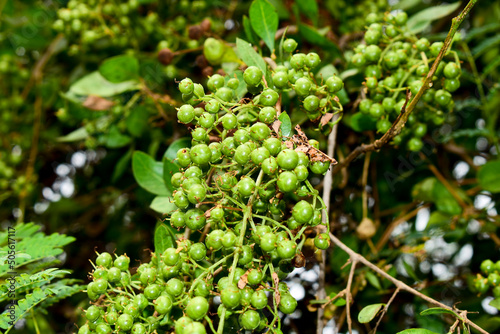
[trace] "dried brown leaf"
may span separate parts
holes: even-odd
[[[97,96],[93,95],[89,95],[83,103],[82,105],[87,108],[93,110],[98,111],[102,111],[107,110],[112,107],[115,103],[104,98]]]
[[[321,118],[320,122],[321,126],[325,126],[333,117],[333,113],[328,113],[324,115]]]
[[[272,123],[271,127],[273,131],[277,134],[279,134],[280,127],[282,122],[278,120],[276,120]]]
[[[303,152],[307,154],[312,162],[319,161],[328,161],[333,164],[337,164],[337,161],[309,144],[309,140],[305,134],[301,129],[298,124],[295,128],[297,135],[294,135],[292,138],[293,143],[295,144],[297,148],[295,150],[299,152]]]
[[[246,271],[240,278],[237,285],[239,289],[244,289],[248,282],[247,276],[248,278],[249,270]]]
[[[278,287],[279,283],[279,281],[278,274],[274,272],[272,273],[272,277],[274,284],[274,297],[275,305],[279,305],[281,298]]]

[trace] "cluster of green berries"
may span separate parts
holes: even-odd
[[[431,43],[425,38],[418,38],[410,32],[406,25],[407,21],[407,15],[404,11],[394,15],[386,14],[381,22],[379,15],[369,14],[366,20],[369,25],[364,36],[365,44],[357,46],[351,60],[353,66],[359,69],[366,79],[364,83],[365,89],[364,96],[359,105],[359,112],[370,116],[376,123],[377,132],[385,133],[399,114],[405,102],[406,90],[410,90],[413,96],[420,90],[432,64],[443,46],[442,42]],[[449,52],[445,61],[441,61],[432,79],[433,86],[424,93],[422,101],[410,116],[407,125],[399,135],[394,138],[394,145],[401,145],[405,140],[409,151],[420,151],[423,146],[422,138],[427,134],[428,130],[427,124],[441,125],[445,120],[446,112],[452,110],[454,105],[451,94],[459,88],[461,69],[456,57],[450,57],[454,52]]]
[[[78,334],[99,333],[103,334],[118,333],[129,333],[140,334],[151,333],[158,325],[156,318],[152,316],[156,305],[152,304],[151,294],[147,293],[143,285],[141,280],[132,280],[132,276],[129,270],[130,260],[126,255],[116,256],[115,260],[109,253],[105,252],[97,256],[94,270],[91,274],[92,281],[87,285],[87,293],[92,305],[85,310],[86,323],[79,328]],[[136,289],[142,293],[135,293]],[[104,296],[112,298],[103,299]]]
[[[336,0],[328,4],[327,8],[334,17],[339,21],[339,25],[338,29],[341,34],[346,34],[361,31],[364,29],[366,23],[364,18],[367,13],[383,13],[389,8],[387,0],[365,0],[357,1],[354,3],[348,0]]]
[[[277,66],[272,76],[272,83],[277,91],[287,93],[293,91],[299,99],[302,107],[310,120],[316,120],[328,112],[341,112],[342,108],[336,95],[343,89],[344,85],[342,79],[337,76],[326,78],[319,83],[315,80],[313,72],[321,63],[321,59],[317,53],[311,52],[307,54],[301,53],[293,53],[297,46],[297,42],[292,39],[286,39],[283,43],[283,50],[291,55],[288,61],[283,65]],[[258,73],[250,73],[245,80],[249,85],[258,86],[261,82]]]
[[[21,96],[23,89],[25,88],[30,76],[29,70],[23,66],[20,58],[10,54],[4,54],[0,56],[0,80],[4,83],[0,88],[0,135],[7,136],[12,133],[12,129],[18,129],[21,123],[32,124],[33,120],[32,112],[28,113],[23,113],[21,117],[20,111],[25,104],[25,100]],[[19,139],[12,138],[11,144],[20,145]]]
[[[24,197],[34,190],[34,184],[27,181],[26,177],[19,167],[19,165],[26,161],[25,156],[31,146],[31,136],[19,135],[22,133],[32,133],[34,115],[32,109],[25,108],[26,102],[21,95],[27,84],[30,77],[30,73],[23,61],[22,58],[8,53],[0,55],[0,80],[3,84],[0,87],[0,136],[3,140],[2,148],[0,148],[0,192],[6,195],[19,196],[22,192]]]
[[[489,259],[482,261],[480,267],[481,273],[478,273],[476,277],[473,281],[472,290],[480,294],[484,294],[488,292],[491,287],[493,294],[494,298],[500,298],[500,260],[496,262],[496,263]]]
[[[211,93],[205,93],[204,87],[187,78],[179,82],[179,89],[186,104],[177,109],[178,122],[191,125],[192,147],[178,150],[175,161],[182,169],[171,176],[171,183],[175,189],[172,201],[179,208],[170,215],[170,224],[177,229],[187,228],[206,236],[203,241],[189,245],[186,249],[187,259],[163,269],[164,279],[171,278],[170,269],[184,277],[197,269],[195,263],[206,268],[224,268],[218,275],[208,280],[197,278],[188,282],[188,299],[196,290],[196,285],[201,282],[209,286],[210,293],[203,298],[219,296],[225,316],[239,322],[245,330],[262,330],[268,321],[261,310],[269,305],[265,291],[275,291],[274,275],[282,281],[293,269],[306,264],[301,251],[306,239],[304,231],[321,223],[321,199],[308,180],[310,174],[324,174],[330,166],[330,160],[317,160],[303,152],[297,152],[293,143],[273,127],[279,115],[277,105],[281,94],[293,92],[305,98],[312,97],[312,83],[306,88],[296,83],[301,79],[308,80],[305,75],[295,79],[288,73],[304,73],[312,60],[317,64],[320,59],[310,54],[299,58],[292,57],[290,64],[296,59],[303,60],[302,65],[285,71],[275,71],[272,75],[273,81],[268,83],[262,70],[254,66],[247,67],[241,76],[249,93],[248,97],[240,101],[236,100],[236,90],[240,85],[240,79],[215,74],[208,79],[207,86]],[[280,284],[280,297],[274,300],[274,306],[286,314],[293,313],[298,302],[289,294],[286,284]],[[328,233],[316,234],[314,243],[318,249],[326,249],[329,245]],[[317,149],[318,142],[311,140],[304,145]],[[325,99],[331,97],[325,84]],[[282,72],[284,76],[283,82],[277,79]],[[173,248],[164,254],[173,253]],[[214,283],[216,288],[211,292]]]
[[[89,48],[96,49],[117,48],[143,48],[148,47],[152,44],[162,48],[176,49],[181,48],[194,48],[198,46],[199,41],[188,36],[188,21],[185,14],[189,13],[192,20],[202,19],[206,15],[207,1],[179,1],[166,12],[160,12],[156,9],[160,5],[158,1],[150,1],[146,3],[136,0],[121,1],[120,3],[108,2],[103,4],[95,0],[86,1],[70,0],[65,8],[58,9],[57,18],[53,24],[53,29],[66,35],[71,43],[70,48],[70,54],[76,54]],[[143,36],[149,36],[145,40]]]

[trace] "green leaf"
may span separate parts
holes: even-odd
[[[173,233],[169,229],[166,224],[162,223],[163,222],[158,222],[155,230],[154,237],[154,241],[155,251],[158,255],[163,253],[167,248],[174,247],[175,239]]]
[[[460,319],[462,319],[456,313],[450,310],[438,307],[434,307],[436,308],[430,308],[425,310],[420,313],[422,315],[443,314],[450,314],[454,316],[455,318]]]
[[[222,64],[223,63],[228,62],[228,63],[235,62],[237,63],[241,61],[240,60],[237,55],[232,46],[225,45],[225,47],[223,55],[221,59]]]
[[[61,137],[58,137],[57,140],[59,142],[69,142],[80,141],[85,139],[88,137],[88,133],[84,126],[66,135]]]
[[[297,5],[300,11],[301,12],[306,16],[311,19],[311,20],[315,26],[318,24],[319,13],[318,6],[316,0],[296,0],[295,2]]]
[[[465,37],[465,41],[470,41],[475,39],[480,36],[490,32],[494,32],[495,31],[500,30],[500,23],[496,22],[495,22],[483,25],[470,29],[467,33]]]
[[[484,40],[471,50],[472,53],[475,58],[479,57],[481,55],[490,49],[497,46],[500,42],[500,35],[497,34],[496,36],[490,37]]]
[[[412,190],[412,196],[414,200],[421,201],[434,201],[433,192],[435,185],[438,181],[437,179],[433,177],[429,177],[418,183],[414,185],[413,189]]]
[[[407,329],[397,333],[398,334],[439,334],[432,331],[426,330],[428,329],[418,328],[414,328],[412,329]]]
[[[346,117],[344,118],[347,125],[357,132],[360,132],[370,130],[374,130],[376,127],[376,122],[371,116],[363,114],[359,112],[348,118]]]
[[[500,192],[500,179],[499,175],[500,165],[500,159],[495,161],[490,161],[483,165],[480,169],[477,176],[479,184],[484,190],[494,193]]]
[[[165,158],[169,159],[173,161],[177,158],[177,153],[179,149],[191,147],[191,138],[187,137],[183,137],[183,138],[178,139],[171,143],[167,150],[165,152],[163,156]]]
[[[285,20],[289,18],[290,16],[290,14],[288,9],[283,0],[269,0],[269,3],[271,3],[277,11],[279,19]]]
[[[32,264],[41,265],[40,270],[55,264],[46,258],[55,257],[63,252],[62,247],[74,241],[76,238],[60,234],[54,233],[48,236],[39,231],[41,227],[32,223],[22,224],[16,226],[16,251],[15,268],[19,268],[28,264]],[[0,233],[0,254],[6,253],[10,250],[7,243],[8,239],[8,232]],[[5,276],[9,268],[9,264],[0,261],[0,277]],[[35,263],[39,261],[41,263]]]
[[[128,136],[121,133],[117,126],[114,125],[110,127],[109,132],[105,134],[104,139],[105,146],[109,148],[119,148],[127,145],[131,142],[131,138]]]
[[[299,32],[304,38],[311,43],[317,46],[325,49],[329,51],[336,57],[342,56],[340,50],[336,44],[318,32],[316,28],[309,26],[305,24],[299,24]]]
[[[124,174],[129,165],[133,150],[131,149],[121,157],[116,164],[111,177],[111,182],[114,183]]]
[[[426,230],[428,230],[434,228],[444,227],[449,226],[450,222],[451,222],[452,216],[449,215],[439,211],[433,211],[430,215],[426,228]]]
[[[408,11],[407,10],[412,8],[419,4],[421,4],[421,0],[402,0],[394,5],[394,6],[391,7],[394,9],[400,9],[404,11]]]
[[[248,41],[252,44],[257,44],[259,40],[259,39],[252,27],[249,19],[245,14],[243,17],[243,22],[242,20],[244,30]]]
[[[318,71],[315,75],[318,81],[324,83],[328,78],[333,76],[335,75],[339,76],[339,73],[335,66],[331,64],[327,64]],[[341,104],[344,105],[349,104],[350,100],[346,91],[343,87],[342,90],[336,93],[337,97],[338,97]]]
[[[378,290],[381,290],[382,288],[379,280],[376,275],[371,272],[372,271],[367,271],[365,275],[365,276],[369,283],[373,286]]]
[[[180,171],[180,168],[174,161],[167,158],[163,158],[163,176],[167,189],[172,192],[175,190],[171,182],[171,179],[172,175]]]
[[[367,323],[374,319],[375,317],[379,312],[386,304],[382,303],[378,303],[380,304],[375,304],[369,305],[363,308],[358,315],[358,321],[361,323]]]
[[[489,304],[489,305],[498,309],[499,311],[500,309],[500,298],[496,298],[492,300],[491,300]]]
[[[432,21],[445,17],[453,13],[457,9],[458,9],[461,3],[460,1],[450,4],[440,5],[427,8],[417,13],[409,18],[407,24],[409,30],[414,33],[418,33],[422,31],[430,25]]]
[[[104,97],[109,97],[123,93],[128,91],[137,90],[140,88],[138,81],[129,81],[118,83],[114,83],[110,82],[103,77],[98,71],[95,71],[82,78],[73,84],[70,88],[70,93],[86,96],[89,95],[94,95]]]
[[[248,90],[247,91],[247,86],[245,82],[243,76],[243,72],[240,70],[238,70],[234,72],[234,73],[239,81],[239,85],[237,89],[235,91],[235,95],[238,100],[239,100],[245,96]]]
[[[289,137],[291,133],[292,129],[292,126],[291,121],[289,116],[286,112],[282,112],[278,118],[281,123],[280,128],[282,136],[283,137]]]
[[[492,72],[496,69],[496,67],[500,66],[500,57],[497,58],[486,66],[483,70],[481,74],[482,81],[485,78]]]
[[[99,68],[99,72],[104,78],[110,82],[115,83],[119,83],[130,80],[135,80],[139,78],[139,64],[138,60],[134,57],[129,55],[121,55],[106,59]]]
[[[241,39],[237,38],[236,41],[236,46],[238,55],[245,64],[249,66],[255,66],[262,70],[263,74],[265,75],[267,71],[267,67],[266,63],[262,57],[262,56],[257,53],[252,47],[249,43]]]
[[[279,19],[275,7],[266,0],[254,0],[251,5],[249,11],[249,16],[251,25],[253,29],[262,40],[263,40],[272,53],[274,51],[275,43],[275,35],[278,28],[278,23]]]
[[[134,177],[140,186],[151,193],[158,195],[168,196],[172,193],[166,187],[163,177],[163,163],[155,161],[152,157],[145,153],[137,150],[133,155],[132,160],[132,168]]]
[[[150,205],[150,208],[155,211],[162,214],[169,213],[173,211],[178,210],[177,209],[176,205],[172,202],[171,198],[167,196],[159,196],[155,197]]]
[[[403,258],[402,263],[403,265],[407,274],[413,279],[418,282],[422,281],[417,277],[417,276],[414,270],[410,264],[408,264]]]
[[[126,119],[126,126],[128,131],[132,136],[136,137],[140,137],[145,130],[147,129],[148,123],[149,112],[147,108],[143,106],[137,106],[131,110],[130,114]]]

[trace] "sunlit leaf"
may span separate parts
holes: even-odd
[[[374,319],[375,317],[379,312],[386,304],[382,303],[378,303],[380,304],[375,304],[369,305],[363,308],[358,315],[358,321],[361,323],[367,323]]]
[[[494,193],[500,192],[500,179],[499,175],[500,167],[500,159],[495,161],[490,161],[483,165],[480,169],[477,176],[480,186],[485,190]]]
[[[272,4],[265,0],[254,0],[251,5],[249,11],[249,16],[251,25],[253,29],[262,40],[263,40],[272,53],[274,50],[275,42],[274,38],[278,27],[278,23],[279,19],[276,10]]]
[[[130,80],[135,80],[139,78],[139,62],[135,57],[127,55],[121,55],[106,59],[99,68],[99,72],[104,78],[110,82],[114,83],[118,83]]]
[[[145,153],[137,150],[133,155],[132,160],[132,164],[133,174],[138,184],[146,190],[154,194],[167,196],[172,193],[166,187],[163,177],[163,163],[155,161],[152,157]]]
[[[450,4],[440,5],[427,8],[415,14],[408,19],[407,24],[410,31],[414,33],[418,33],[422,31],[430,25],[433,21],[447,16],[451,14],[460,7],[461,1]]]

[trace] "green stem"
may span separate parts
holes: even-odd
[[[209,326],[213,333],[216,333],[216,331],[210,318],[209,318],[206,314],[205,319],[209,325]]]
[[[225,260],[234,254],[232,253],[231,253],[215,263],[211,266],[205,269],[202,274],[197,277],[193,282],[189,291],[188,290],[188,295],[193,291],[196,285],[196,283],[204,278],[215,269],[219,267]]]
[[[293,239],[293,235],[291,231],[284,225],[280,223],[273,219],[266,216],[262,216],[254,214],[253,216],[257,218],[258,218],[269,221],[270,222],[274,225],[276,225],[279,227],[283,228],[289,235],[291,239]]]

